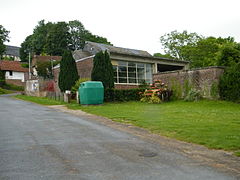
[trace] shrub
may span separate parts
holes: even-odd
[[[1,71],[0,69],[0,87],[3,87],[5,84],[5,71]]]
[[[106,49],[106,51],[104,52],[101,51],[96,54],[93,60],[93,67],[91,75],[91,79],[94,81],[101,81],[103,84],[104,88],[108,89],[109,88],[114,88],[114,73],[112,65],[110,59],[109,54]]]
[[[24,91],[24,87],[23,86],[19,86],[11,84],[7,84],[3,85],[3,88],[9,90],[20,91]]]
[[[141,94],[146,90],[142,88],[137,88],[135,89],[105,89],[104,96],[104,100],[105,102],[124,101],[139,101],[141,97]]]
[[[201,99],[202,98],[199,90],[193,89],[191,89],[188,93],[184,99],[186,101],[197,101]]]
[[[220,98],[224,100],[227,100],[235,102],[240,102],[240,63],[239,63],[227,68],[222,76],[221,76],[219,84],[219,90]]]
[[[75,60],[73,59],[71,51],[64,51],[62,58],[61,62],[60,60],[60,65],[59,82],[59,87],[61,90],[63,92],[67,90],[71,90],[72,86],[74,86],[75,83],[79,78],[78,74]]]
[[[172,80],[171,83],[171,88],[172,94],[171,99],[173,100],[177,100],[182,99],[183,92],[181,84],[176,80]]]
[[[78,91],[79,87],[82,82],[90,81],[90,78],[82,78],[78,79],[75,83],[75,85],[71,88],[71,92],[73,93],[77,93],[75,92]]]

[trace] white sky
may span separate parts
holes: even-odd
[[[240,42],[240,0],[0,0],[0,24],[10,31],[10,42],[5,44],[20,46],[26,37],[31,34],[38,21],[42,20],[55,22],[62,21],[78,20],[82,22],[86,29],[90,30],[94,34],[105,37],[115,46],[142,50],[146,50],[152,54],[156,52],[163,52],[159,41],[159,37],[174,30],[181,31],[186,30],[189,32],[195,32],[204,36],[224,37],[233,36],[236,41]]]

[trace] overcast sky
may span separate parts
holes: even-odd
[[[240,42],[240,0],[0,0],[0,24],[10,31],[10,40],[9,45],[19,46],[30,33],[31,35],[34,28],[40,20],[44,19],[51,22],[77,20],[81,21],[86,28],[94,34],[105,37],[115,46],[135,49],[146,50],[152,54],[156,52],[163,52],[160,44],[159,37],[174,30],[181,31],[186,30],[189,32],[195,32],[203,36],[226,37],[230,36],[234,37],[236,41]]]

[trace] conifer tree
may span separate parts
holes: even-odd
[[[64,51],[61,62],[60,61],[60,65],[59,82],[59,87],[62,92],[66,91],[67,90],[71,90],[71,88],[79,78],[78,74],[75,60],[73,59],[71,51]]]
[[[110,88],[114,88],[114,74],[112,65],[110,59],[109,54],[106,49],[106,51],[104,52],[101,51],[95,55],[93,62],[93,68],[91,76],[91,79],[94,81],[100,81],[102,82],[105,89]]]

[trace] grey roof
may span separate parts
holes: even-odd
[[[147,57],[151,57],[153,56],[146,51],[131,49],[127,48],[117,47],[109,45],[99,43],[91,42],[87,41],[85,45],[83,50],[86,51],[90,52],[93,55],[95,55],[97,52],[102,51],[108,50],[111,53],[123,54],[127,55],[142,56]]]
[[[14,46],[6,45],[5,55],[13,56],[18,57],[20,57],[20,52],[19,54],[20,47]]]

